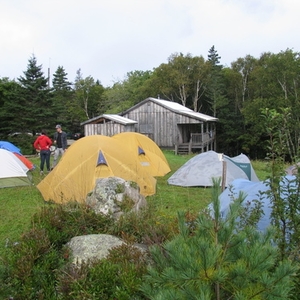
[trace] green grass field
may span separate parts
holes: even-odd
[[[39,157],[28,158],[38,167],[32,172],[34,185],[26,187],[6,188],[0,189],[0,202],[1,206],[0,215],[1,220],[0,233],[0,256],[5,250],[5,245],[17,241],[22,233],[26,231],[29,227],[32,216],[44,205],[49,205],[42,197],[36,186],[42,178],[39,173]],[[173,151],[163,151],[170,165],[171,172],[165,176],[157,179],[157,190],[156,194],[147,198],[148,203],[154,206],[162,219],[176,217],[178,211],[182,210],[196,213],[203,208],[210,202],[211,196],[211,188],[193,187],[194,188],[180,187],[168,185],[167,180],[176,170],[192,157],[192,155],[181,156],[175,155]],[[252,163],[259,179],[263,180],[269,175],[268,163],[259,161],[253,161]]]

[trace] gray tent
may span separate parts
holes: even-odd
[[[258,182],[259,180],[247,156],[243,154],[231,158],[223,154],[220,154],[214,151],[209,151],[202,153],[195,156],[188,161],[181,167],[167,180],[170,185],[185,186],[212,186],[212,178],[224,178],[226,187],[235,179],[240,178]]]

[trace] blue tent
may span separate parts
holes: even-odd
[[[7,150],[11,152],[17,153],[21,155],[21,150],[13,144],[7,141],[0,141],[0,148],[3,149]]]
[[[238,198],[240,192],[243,192],[246,197],[243,203],[243,205],[249,204],[250,207],[254,207],[254,200],[257,200],[263,203],[262,210],[263,210],[263,214],[257,225],[257,229],[260,231],[264,231],[270,224],[271,220],[270,218],[272,209],[271,206],[271,202],[267,192],[270,191],[270,184],[266,181],[254,182],[244,179],[236,179],[229,185],[231,186],[227,188],[219,195],[221,217],[226,217],[229,211],[230,204],[234,199]],[[282,199],[286,199],[292,193],[297,193],[296,187],[297,183],[296,176],[288,175],[283,177],[280,183],[281,197]],[[212,206],[210,203],[209,207],[212,211]]]

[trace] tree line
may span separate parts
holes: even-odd
[[[264,158],[268,151],[266,140],[271,136],[265,125],[266,114],[272,115],[276,124],[276,131],[280,136],[285,158],[292,160],[298,155],[299,141],[299,116],[300,104],[298,100],[300,89],[300,66],[299,53],[289,49],[276,54],[268,52],[262,53],[259,58],[247,55],[232,62],[230,67],[221,65],[218,51],[212,45],[206,58],[189,54],[173,53],[168,60],[152,70],[144,71],[135,70],[127,73],[124,80],[116,82],[110,87],[105,87],[91,76],[84,77],[80,68],[77,72],[74,82],[69,81],[66,70],[60,65],[53,75],[52,85],[42,71],[42,65],[39,65],[35,56],[31,56],[24,74],[14,81],[6,77],[0,78],[0,136],[3,140],[10,132],[27,130],[34,134],[43,128],[53,130],[55,123],[61,123],[66,131],[75,132],[82,130],[79,123],[105,113],[119,113],[149,97],[157,97],[179,103],[196,111],[214,116],[219,119],[217,126],[217,151],[233,156],[244,152],[252,158]]]

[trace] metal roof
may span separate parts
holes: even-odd
[[[149,97],[124,112],[121,113],[121,115],[117,114],[104,114],[93,118],[81,123],[80,125],[83,125],[91,123],[99,123],[100,119],[105,119],[125,125],[135,124],[139,123],[137,121],[121,116],[122,115],[126,114],[126,113],[148,101],[154,102],[170,110],[179,114],[185,115],[202,121],[208,122],[212,121],[213,122],[218,121],[218,118],[213,117],[202,113],[196,112],[176,102]]]
[[[137,121],[129,119],[130,118],[123,117],[119,115],[115,114],[105,114],[98,116],[81,123],[81,125],[89,124],[102,119],[106,119],[110,121],[119,123],[125,125],[136,124],[137,122]],[[97,121],[96,123],[98,123]]]
[[[213,122],[218,121],[218,118],[207,115],[202,113],[196,112],[176,102],[149,97],[136,105],[134,107],[138,106],[142,103],[149,101],[152,101],[164,107],[165,107],[174,112],[188,116],[204,121],[208,122],[212,121]],[[132,110],[132,108],[129,108],[125,113],[128,111]]]

